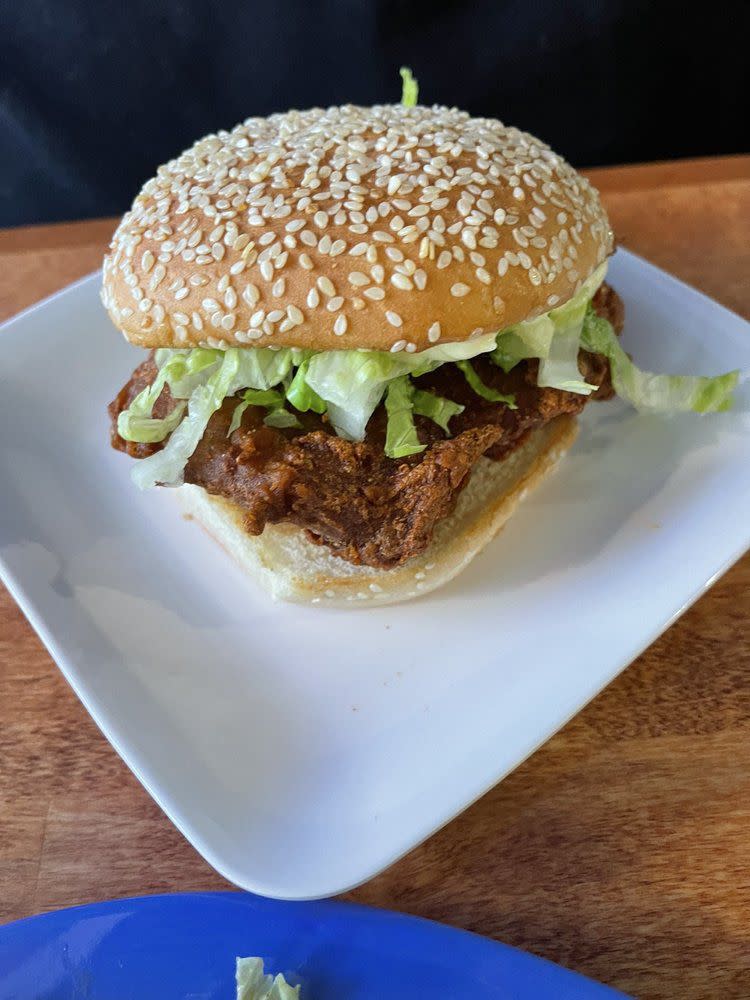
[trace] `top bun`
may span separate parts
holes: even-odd
[[[289,346],[316,349],[424,350],[438,342],[460,341],[532,318],[568,300],[612,250],[612,232],[595,188],[543,142],[501,122],[442,107],[389,105],[370,107],[344,106],[252,118],[230,131],[210,135],[161,168],[146,184],[115,232],[104,266],[103,301],[113,321],[133,344],[145,347]]]

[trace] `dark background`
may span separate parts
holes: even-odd
[[[409,64],[419,79],[421,102],[453,104],[533,131],[578,166],[746,151],[748,147],[748,3],[666,3],[659,0],[469,0],[308,2],[289,0],[0,0],[0,226],[121,213],[155,167],[207,132],[231,126],[246,116],[315,105],[396,101],[400,96],[399,65]]]

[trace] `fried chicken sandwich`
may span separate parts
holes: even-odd
[[[137,487],[177,486],[187,508],[230,553],[279,598],[324,604],[387,603],[415,597],[451,579],[496,534],[522,497],[548,474],[575,439],[576,416],[591,402],[619,394],[643,411],[726,408],[736,377],[655,376],[639,370],[618,343],[624,308],[605,278],[614,238],[594,188],[546,144],[513,127],[444,107],[418,106],[407,74],[404,103],[371,107],[344,106],[250,118],[231,131],[208,136],[165,166],[145,185],[114,235],[104,266],[103,301],[114,323],[133,345],[149,351],[110,406],[113,445],[138,460],[131,471]]]

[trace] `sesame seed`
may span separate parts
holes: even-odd
[[[189,289],[186,287],[180,289],[176,292],[174,296],[176,300],[181,300],[187,297],[189,293]]]
[[[265,260],[259,264],[261,276],[267,281],[271,281],[273,277],[273,272],[274,270],[273,265],[270,260]]]
[[[309,255],[303,252],[299,257],[299,262],[300,266],[306,270],[313,270],[313,265],[312,261],[309,256]]]
[[[335,296],[335,288],[331,280],[325,276],[320,276],[317,280],[316,284],[320,291],[327,296]]]
[[[402,339],[397,341],[391,346],[390,351],[392,353],[397,353],[403,350],[406,346],[407,341]]]
[[[368,298],[375,301],[384,299],[385,293],[381,287],[373,286],[364,290],[363,294]]]
[[[469,293],[470,287],[464,283],[458,282],[451,286],[450,292],[452,296],[457,297],[462,297]]]
[[[339,310],[343,306],[344,300],[342,296],[334,296],[327,301],[326,307],[330,312],[334,312]]]
[[[289,305],[287,308],[287,315],[294,325],[301,325],[304,321],[304,317],[302,311],[294,305]]]
[[[491,278],[489,274],[486,269],[479,267],[481,268],[477,268],[475,274],[479,281],[487,285],[491,284]]]
[[[360,242],[356,244],[348,251],[351,256],[360,256],[367,252],[368,244],[364,242]]]
[[[242,294],[243,300],[252,308],[256,305],[260,298],[260,294],[258,288],[253,283],[248,283],[244,288]],[[204,302],[204,308],[205,306],[205,300]]]
[[[391,283],[398,288],[407,291],[413,289],[414,286],[412,281],[406,276],[397,272],[391,276]]]
[[[319,305],[320,301],[320,297],[318,292],[316,288],[311,288],[308,293],[306,299],[307,305],[311,308],[315,308]]]
[[[429,328],[427,332],[428,339],[431,343],[435,343],[440,339],[441,335],[441,326],[439,322],[434,322]]]
[[[393,311],[387,310],[385,314],[385,317],[389,324],[395,327],[401,327],[403,322],[401,316]]]
[[[354,271],[349,273],[348,278],[349,283],[356,287],[363,286],[369,284],[370,279],[363,273],[359,271]]]
[[[285,317],[285,313],[278,309],[272,311],[267,314],[267,321],[271,323],[276,323]]]
[[[346,332],[348,324],[347,318],[344,314],[340,314],[337,318],[334,324],[334,332],[337,336],[341,336]]]
[[[437,263],[437,268],[442,270],[448,266],[452,261],[452,254],[446,250],[441,252],[438,258]]]
[[[278,298],[284,295],[285,287],[285,282],[284,278],[278,278],[274,283],[272,287],[271,292],[272,296]]]

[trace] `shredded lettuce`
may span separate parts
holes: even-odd
[[[653,374],[639,369],[630,359],[620,344],[610,323],[589,306],[584,321],[581,342],[586,350],[606,356],[610,364],[613,385],[618,395],[629,402],[640,412],[663,412],[692,411],[700,413],[725,411],[731,407],[731,395],[738,382],[739,372],[733,371],[715,377]]]
[[[402,80],[402,95],[401,104],[407,107],[416,106],[418,99],[418,83],[411,71],[408,67],[401,67],[400,72]]]
[[[282,406],[271,410],[269,412],[264,419],[264,423],[268,426],[276,428],[301,428],[302,424],[296,416]]]
[[[465,408],[461,405],[428,391],[414,388],[412,399],[414,413],[428,418],[435,422],[445,433],[449,433],[449,422],[453,416],[460,414]]]
[[[554,333],[545,354],[539,354],[540,362],[537,383],[540,387],[550,387],[585,395],[591,394],[596,387],[587,383],[581,376],[578,364],[581,331],[588,302],[604,279],[607,267],[606,262],[597,268],[584,284],[576,296],[561,306],[552,310],[547,314],[554,327]]]
[[[136,463],[131,476],[142,489],[158,484],[179,485],[185,468],[211,417],[227,398],[239,394],[228,433],[236,431],[249,404],[266,407],[265,424],[281,428],[302,426],[294,411],[326,413],[334,430],[347,440],[363,440],[372,414],[385,397],[387,421],[386,454],[395,459],[423,451],[414,422],[414,414],[430,418],[447,433],[451,418],[463,410],[459,404],[419,389],[411,380],[444,364],[456,364],[473,390],[482,398],[515,408],[515,399],[483,383],[470,360],[485,353],[506,372],[525,359],[539,359],[538,384],[587,395],[596,389],[582,378],[577,363],[581,347],[609,358],[615,390],[642,411],[695,410],[699,412],[726,409],[739,374],[732,372],[715,378],[657,375],[638,370],[621,347],[610,325],[591,308],[591,298],[605,277],[605,263],[595,271],[572,300],[546,314],[500,332],[433,346],[419,353],[348,350],[317,352],[292,348],[249,348],[174,350],[156,350],[157,375],[152,385],[144,389],[118,417],[118,430],[123,439],[144,443],[167,442],[161,451]],[[176,404],[165,418],[154,418],[153,407],[167,386]]]
[[[294,361],[294,350],[288,348],[276,350],[268,348],[256,348],[252,349],[231,349],[237,350],[240,356],[238,374],[238,380],[241,385],[256,389],[270,389],[282,382],[290,374]]]
[[[309,358],[305,358],[300,365],[286,392],[287,399],[295,409],[301,412],[312,411],[322,415],[326,410],[326,402],[310,386],[307,381],[307,374],[309,366]]]
[[[474,392],[482,398],[489,401],[503,403],[511,409],[517,409],[515,398],[511,395],[503,394],[484,383],[479,376],[470,361],[459,361],[455,363],[465,376],[467,382]]]
[[[185,403],[178,403],[164,419],[152,417],[153,409],[165,386],[169,386],[171,395],[176,399],[186,399],[206,377],[206,370],[215,367],[221,352],[198,349],[190,352],[162,350],[156,351],[156,362],[159,369],[156,379],[135,397],[128,408],[118,415],[118,433],[126,440],[143,443],[154,443],[165,439],[181,422],[185,409]]]
[[[264,964],[262,959],[254,957],[241,958],[236,958],[236,1000],[298,1000],[300,993],[300,986],[293,987],[288,984],[282,974],[278,974],[274,977],[264,972]]]
[[[493,333],[466,341],[441,345],[413,354],[402,352],[395,353],[357,350],[322,352],[311,356],[306,374],[306,384],[326,402],[330,420],[339,435],[350,440],[362,440],[370,417],[380,402],[389,382],[406,374],[417,376],[435,369],[441,364],[465,359],[495,350],[497,335]]]
[[[555,330],[554,324],[548,314],[533,320],[524,322],[498,335],[496,349],[490,353],[491,360],[507,373],[515,367],[520,361],[531,358],[547,358]]]
[[[350,440],[360,440],[364,438],[367,422],[379,403],[389,381],[409,372],[409,364],[398,364],[397,356],[379,352],[359,351],[333,351],[317,353],[310,359],[305,382],[317,395],[326,401],[328,414],[332,424],[339,435]]]
[[[413,417],[413,406],[414,388],[408,376],[402,376],[390,382],[385,397],[385,407],[387,418],[385,453],[389,458],[399,458],[418,453],[424,450],[426,446],[420,443]]]
[[[211,373],[205,382],[194,389],[189,399],[185,417],[171,435],[164,449],[138,462],[131,473],[134,481],[142,490],[158,484],[177,485],[181,483],[185,465],[197,446],[213,413],[218,410],[226,396],[231,395],[242,387],[243,381],[240,374],[242,349],[233,348],[224,352],[219,367]]]
[[[392,458],[399,458],[422,452],[426,446],[420,443],[414,420],[414,414],[430,418],[446,433],[450,433],[449,424],[450,419],[464,410],[463,406],[431,392],[417,388],[412,382],[410,376],[402,376],[389,383],[385,397],[385,407],[387,419],[385,454]]]
[[[276,390],[262,390],[248,389],[242,395],[241,401],[236,405],[227,433],[228,438],[240,426],[243,413],[250,405],[265,407],[269,410],[264,420],[266,424],[277,427],[300,426],[299,421],[290,413],[284,409],[284,395]]]
[[[165,418],[154,418],[151,414],[156,401],[161,393],[164,383],[157,378],[153,384],[140,392],[132,401],[128,409],[119,413],[117,425],[120,436],[127,440],[142,443],[154,443],[164,440],[178,425],[182,420],[186,406],[184,402],[177,403]]]
[[[227,437],[230,437],[239,427],[244,413],[250,404],[251,403],[244,399],[235,406],[231,422],[227,431]]]

